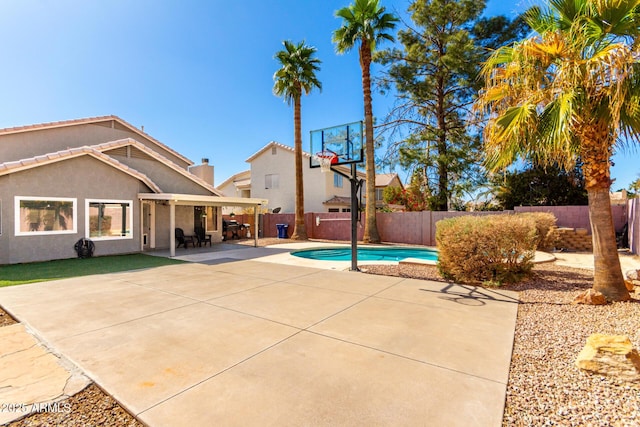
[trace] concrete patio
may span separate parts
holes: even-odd
[[[249,248],[188,264],[40,283],[0,289],[0,304],[54,351],[71,361],[142,421],[152,426],[267,425],[396,425],[501,426],[517,307],[516,293],[399,278],[278,263],[273,260],[286,252],[263,252],[270,248]]]

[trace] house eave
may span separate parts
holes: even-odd
[[[167,202],[178,205],[218,206],[216,207],[227,206],[249,207],[266,206],[268,203],[268,199],[231,197],[212,196],[172,193],[138,193],[138,200],[144,200],[162,202]]]

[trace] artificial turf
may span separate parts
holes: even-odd
[[[10,286],[52,280],[98,274],[126,271],[182,263],[183,261],[141,254],[130,254],[128,255],[105,256],[82,259],[78,258],[31,263],[4,265],[0,265],[0,287]]]

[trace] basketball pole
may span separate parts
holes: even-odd
[[[357,264],[357,229],[358,207],[358,203],[357,194],[360,183],[357,178],[356,165],[352,163],[351,168],[351,222],[351,271],[360,271]]]
[[[358,257],[357,256],[357,234],[358,212],[359,209],[357,196],[359,189],[363,182],[357,178],[357,174],[356,163],[351,163],[351,176],[331,167],[331,171],[340,175],[348,179],[351,185],[351,266],[350,271],[360,271],[360,270],[357,264]]]

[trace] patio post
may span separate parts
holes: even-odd
[[[259,220],[258,209],[258,205],[254,206],[254,247],[258,247],[258,226]]]
[[[170,257],[175,257],[175,201],[171,200],[169,201],[170,211],[170,225],[169,229],[170,237]]]

